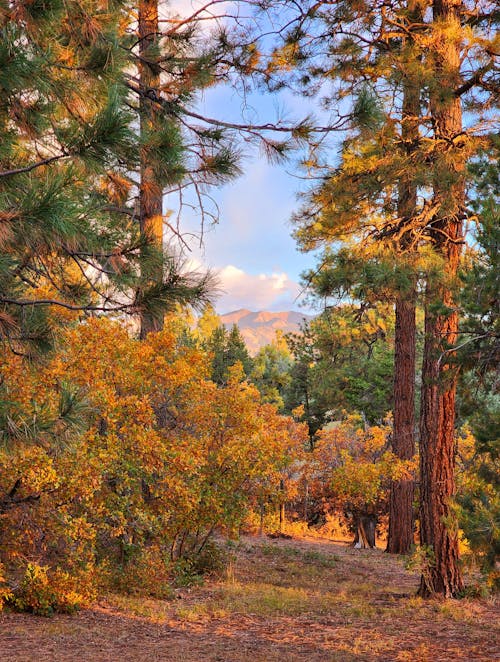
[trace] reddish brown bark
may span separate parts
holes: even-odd
[[[414,430],[415,422],[414,407],[415,377],[415,296],[409,296],[409,300],[399,297],[396,304],[395,353],[394,368],[395,372],[394,383],[394,416],[392,450],[401,460],[410,460],[415,455]],[[413,514],[414,480],[399,480],[392,482],[389,503],[389,527],[387,549],[388,553],[407,554],[414,542],[413,531]]]
[[[400,293],[395,303],[394,378],[393,396],[394,412],[392,450],[400,460],[410,460],[415,455],[415,375],[416,353],[416,289],[414,285],[409,292]],[[420,84],[407,73],[403,85],[403,97],[401,126],[402,150],[407,162],[398,190],[398,216],[405,231],[401,236],[398,248],[403,254],[411,249],[412,237],[412,220],[416,214],[417,196],[417,189],[411,164],[411,157],[418,144],[419,138],[420,106]],[[390,553],[407,554],[414,543],[413,527],[414,523],[413,509],[414,489],[414,480],[392,481],[389,502],[389,522],[388,539],[386,551]],[[408,16],[412,24],[418,24],[422,21],[421,10],[417,7]]]
[[[444,349],[442,340],[447,338],[453,342],[456,331],[457,315],[432,314],[431,309],[434,295],[427,306],[426,314],[421,413],[420,484],[420,544],[432,551],[430,567],[422,574],[419,594],[426,597],[436,593],[449,597],[456,596],[463,588],[459,562],[457,533],[453,524],[450,504],[455,492],[454,468],[455,458],[455,443],[454,434],[455,412],[456,372],[448,366],[444,367],[440,358]]]
[[[434,204],[437,210],[429,233],[436,251],[442,257],[445,268],[444,277],[428,281],[426,297],[425,341],[422,374],[422,390],[420,428],[420,543],[431,551],[431,561],[426,571],[422,574],[419,594],[423,596],[438,594],[447,597],[457,596],[464,588],[459,565],[458,537],[450,505],[455,492],[454,468],[455,454],[455,404],[457,372],[450,362],[452,355],[450,348],[457,341],[458,319],[453,288],[458,267],[463,239],[463,220],[465,201],[464,171],[465,159],[458,140],[462,133],[462,115],[460,99],[453,94],[460,81],[460,24],[459,15],[461,4],[458,0],[435,0],[433,7],[436,36],[434,51],[435,80],[431,95],[431,112],[433,118],[437,151],[435,158]]]
[[[162,214],[163,196],[162,188],[157,179],[146,142],[141,147],[139,196],[140,210],[140,227],[142,236],[149,242],[155,256],[142,271],[149,285],[161,284],[163,280],[163,263],[161,257],[163,249],[163,218]],[[139,0],[139,52],[140,56],[139,69],[141,97],[140,102],[140,129],[142,136],[153,133],[157,122],[158,107],[148,96],[151,91],[157,92],[160,88],[160,77],[159,68],[156,62],[157,56],[154,49],[159,37],[158,0]],[[144,338],[148,333],[163,329],[163,315],[145,311],[141,313],[140,326],[140,337]],[[144,251],[144,255],[151,256],[149,248]]]

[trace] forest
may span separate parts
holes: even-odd
[[[423,610],[468,599],[471,610],[490,609],[500,585],[499,413],[500,300],[499,293],[499,10],[490,0],[244,0],[183,3],[152,0],[0,0],[0,612],[0,624],[22,612],[44,616],[90,609],[110,595],[121,606],[128,596],[168,602],[179,591],[199,590],[214,577],[232,576],[234,548],[271,565],[313,567],[327,584],[331,565],[322,546],[308,551],[303,541],[343,540],[333,563],[349,572],[375,558],[377,569],[407,567],[405,595]],[[298,248],[312,259],[301,284],[318,313],[296,333],[281,334],[251,357],[237,326],[226,329],[216,313],[217,275],[186,261],[183,215],[194,209],[201,234],[219,218],[212,194],[250,168],[256,157],[296,169],[302,187],[290,225]],[[200,98],[224,86],[246,95],[290,95],[319,111],[294,120],[276,115],[254,122],[203,113]],[[470,657],[429,657],[423,642],[419,653],[345,652],[311,659],[497,659],[494,647]],[[279,659],[234,652],[204,659]],[[442,607],[440,617],[458,620],[456,607]],[[251,617],[264,604],[257,593]]]

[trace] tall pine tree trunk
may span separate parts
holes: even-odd
[[[410,460],[415,454],[414,431],[415,422],[414,407],[415,379],[415,298],[414,294],[407,299],[401,295],[396,302],[395,354],[394,363],[394,415],[392,448],[395,455],[402,460]],[[414,481],[406,479],[392,481],[389,503],[389,527],[387,549],[388,553],[403,554],[408,553],[414,542],[413,535],[413,513]]]
[[[159,39],[158,0],[139,0],[139,71],[141,95],[140,100],[140,127],[142,142],[140,158],[139,213],[141,234],[148,243],[143,250],[143,276],[147,287],[161,286],[163,279],[163,227],[162,204],[163,200],[162,189],[155,172],[154,159],[150,157],[147,138],[153,136],[157,122],[158,107],[153,100],[160,90],[160,69],[158,63],[158,43]],[[146,310],[141,313],[140,326],[140,337],[144,338],[148,333],[163,329],[163,314]]]
[[[434,191],[435,216],[430,227],[430,236],[436,251],[442,258],[445,272],[442,278],[430,280],[427,284],[424,357],[423,361],[420,430],[420,543],[431,551],[429,566],[422,575],[419,594],[423,596],[438,594],[447,597],[455,596],[464,588],[459,565],[458,536],[450,505],[455,492],[454,466],[455,462],[455,404],[457,372],[450,362],[452,354],[449,350],[457,341],[458,321],[454,289],[463,239],[463,222],[465,202],[464,170],[465,166],[464,145],[460,144],[462,132],[462,115],[460,98],[453,93],[460,83],[460,15],[461,3],[457,0],[435,0],[433,7],[434,46],[432,55],[435,69],[435,80],[430,101],[436,144]]]
[[[409,460],[415,455],[415,376],[416,354],[416,288],[414,283],[410,291],[399,293],[395,305],[395,335],[393,404],[394,412],[392,450],[400,460]],[[398,216],[400,221],[407,230],[402,235],[398,249],[403,252],[411,250],[412,232],[412,220],[416,214],[417,188],[413,175],[410,158],[418,145],[419,137],[420,105],[420,85],[406,71],[403,86],[403,97],[401,127],[401,136],[407,163],[399,185],[398,196]],[[387,553],[404,554],[409,552],[414,542],[413,531],[414,518],[413,514],[414,480],[403,479],[392,481],[389,502],[389,524]],[[422,22],[421,12],[418,7],[410,13],[409,20],[414,24]]]

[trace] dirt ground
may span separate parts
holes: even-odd
[[[0,662],[101,662],[128,661],[202,662],[206,661],[251,662],[327,661],[490,662],[500,659],[500,633],[498,605],[494,600],[423,601],[414,596],[418,577],[404,569],[402,561],[379,550],[355,550],[340,542],[305,538],[291,539],[244,538],[233,551],[233,559],[223,577],[206,581],[202,586],[180,589],[168,600],[108,595],[93,608],[73,615],[59,615],[47,618],[5,612],[0,614]]]

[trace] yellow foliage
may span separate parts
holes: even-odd
[[[41,566],[35,563],[28,563],[24,576],[19,587],[9,600],[9,604],[21,611],[28,611],[36,615],[48,616],[56,611],[61,612],[71,613],[82,607],[88,606],[95,597],[95,592],[84,573],[80,573],[79,577],[72,576],[67,572],[59,568],[51,571],[48,566]]]
[[[7,583],[3,565],[0,562],[0,611],[2,611],[4,604],[10,600],[13,596],[12,592]]]
[[[200,349],[184,346],[170,328],[138,342],[122,326],[105,319],[93,319],[68,329],[53,357],[32,369],[17,356],[3,356],[4,392],[12,403],[12,443],[0,451],[0,497],[9,504],[2,521],[1,558],[18,569],[30,564],[22,590],[16,597],[18,607],[42,613],[55,609],[66,610],[83,603],[104,571],[117,578],[116,568],[143,568],[129,575],[132,582],[153,568],[159,578],[161,563],[167,575],[169,559],[198,553],[215,527],[235,528],[244,517],[247,506],[258,499],[271,498],[280,490],[281,480],[291,494],[293,481],[289,468],[306,441],[306,427],[278,414],[274,406],[262,403],[258,389],[242,381],[241,366],[233,367],[226,386],[220,387],[207,379],[207,357]],[[67,383],[84,403],[79,427],[72,427],[61,413],[62,391]],[[83,598],[71,582],[79,577],[90,586]]]
[[[386,500],[391,480],[412,478],[416,470],[416,461],[400,461],[389,449],[389,436],[391,432],[391,421],[387,420],[383,426],[366,427],[359,416],[351,415],[341,422],[327,426],[319,434],[319,440],[308,462],[307,472],[313,495],[327,499],[331,509],[356,508],[380,508]]]

